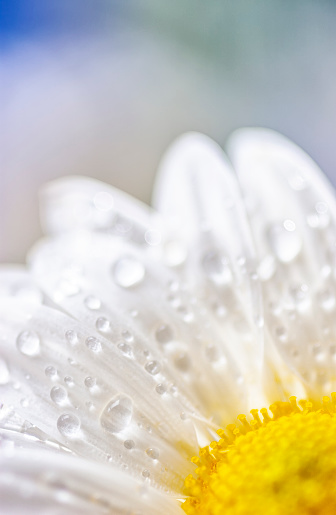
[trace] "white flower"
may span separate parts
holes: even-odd
[[[295,396],[316,400],[335,389],[336,337],[335,297],[336,203],[330,187],[310,158],[282,137],[268,130],[245,129],[232,136],[228,149],[241,185],[220,148],[203,135],[189,134],[177,141],[164,159],[155,189],[154,211],[107,185],[86,178],[70,177],[48,184],[41,196],[41,217],[46,237],[29,253],[27,270],[18,266],[2,267],[0,274],[0,500],[0,513],[7,514],[180,514],[184,480],[195,468],[189,459],[199,453],[199,447],[214,439],[214,430],[235,420],[238,414]]]

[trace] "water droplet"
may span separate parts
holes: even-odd
[[[101,342],[96,338],[92,336],[91,336],[87,338],[85,342],[89,350],[96,353],[101,351],[102,349]]]
[[[141,283],[145,275],[145,269],[142,263],[132,257],[125,257],[119,259],[115,264],[113,270],[113,276],[116,284],[124,288],[129,288]]]
[[[29,405],[29,400],[27,398],[23,398],[20,400],[20,404],[22,408],[27,408]]]
[[[66,376],[65,378],[64,376],[64,381],[69,387],[73,387],[75,383],[74,382],[73,378],[70,376]]]
[[[59,431],[63,436],[68,437],[73,437],[77,435],[79,431],[81,426],[80,419],[76,416],[72,414],[68,413],[64,413],[58,418],[57,423],[57,427]]]
[[[174,335],[172,329],[169,325],[163,324],[162,324],[156,329],[155,334],[156,340],[161,344],[165,344],[172,341],[174,339]]]
[[[159,458],[159,450],[155,448],[148,448],[146,451],[147,457],[148,455],[151,459],[156,460]]]
[[[125,429],[130,423],[132,419],[133,411],[133,404],[131,399],[127,396],[123,394],[120,394],[115,397],[107,404],[102,413],[100,419],[101,424],[104,429],[112,433],[117,433]]]
[[[335,297],[332,291],[328,289],[325,290],[319,294],[319,301],[321,306],[324,310],[328,312],[333,310],[335,306]]]
[[[145,369],[149,374],[153,375],[157,375],[161,370],[161,366],[159,362],[157,361],[150,361],[145,365]]]
[[[133,335],[130,331],[126,330],[124,331],[122,331],[121,335],[125,341],[126,340],[128,342],[132,342],[134,340],[134,336]]]
[[[124,443],[124,447],[129,450],[134,448],[135,446],[135,442],[132,440],[125,440]]]
[[[269,254],[263,259],[261,261],[258,267],[258,275],[261,281],[266,281],[270,279],[273,275],[276,269],[276,262],[273,256]]]
[[[51,399],[57,404],[60,405],[64,404],[67,398],[67,392],[63,387],[59,386],[56,386],[51,389],[50,394]]]
[[[145,240],[148,245],[152,246],[156,246],[160,244],[161,242],[161,233],[157,230],[147,230],[145,234]]]
[[[287,332],[285,328],[281,326],[280,326],[275,329],[275,335],[278,340],[282,343],[284,343],[287,341],[288,337]]]
[[[56,379],[57,375],[57,371],[55,367],[51,366],[47,366],[45,369],[45,375],[51,379]]]
[[[193,321],[194,317],[194,315],[192,311],[188,308],[184,306],[179,306],[177,309],[178,313],[181,315],[184,322],[189,323]]]
[[[174,362],[174,363],[177,369],[183,372],[187,372],[189,370],[191,363],[188,354],[184,353],[180,353],[175,357]]]
[[[295,224],[291,220],[287,220],[281,224],[275,224],[268,230],[267,236],[270,246],[278,260],[284,263],[289,263],[297,257],[302,247],[302,241],[295,228]],[[288,229],[290,221],[293,225],[290,230]],[[285,225],[287,221],[287,226]]]
[[[30,331],[22,331],[18,336],[16,342],[18,350],[23,354],[29,356],[34,356],[38,354],[40,349],[40,339],[36,332]]]
[[[158,384],[157,384],[155,389],[156,391],[159,395],[163,395],[166,391],[167,390],[164,384],[160,383]]]
[[[307,182],[305,178],[295,171],[289,178],[289,184],[292,189],[296,191],[301,191],[307,188]]]
[[[182,265],[186,259],[187,255],[187,251],[181,242],[172,240],[174,241],[169,241],[164,245],[164,249],[163,258],[166,265],[170,267],[176,267]]]
[[[65,334],[65,337],[67,341],[70,345],[76,345],[78,342],[78,337],[76,332],[72,330],[67,330]]]
[[[149,478],[150,476],[150,472],[146,469],[142,471],[142,476],[145,478]]]
[[[0,358],[0,385],[3,385],[8,383],[10,376],[10,374],[6,363],[4,359]]]
[[[232,279],[232,275],[228,261],[226,258],[215,251],[206,253],[202,260],[202,266],[206,276],[214,283],[218,285],[221,285],[230,283]]]
[[[85,386],[90,389],[94,388],[96,385],[96,378],[90,377],[89,376],[85,378],[84,381]]]
[[[126,343],[124,342],[120,342],[117,346],[124,355],[128,357],[133,357],[133,351],[131,347]]]
[[[98,331],[103,332],[108,332],[110,328],[110,323],[105,317],[101,317],[97,319],[96,323],[96,327]]]
[[[100,309],[101,305],[101,301],[97,298],[94,296],[89,296],[85,298],[84,302],[86,307],[91,310],[96,310]]]

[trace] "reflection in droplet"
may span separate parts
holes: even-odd
[[[131,399],[127,396],[123,394],[120,394],[115,397],[107,404],[102,413],[100,418],[100,422],[103,428],[108,431],[112,433],[117,433],[125,429],[130,423],[132,419],[133,411],[133,404]]]
[[[124,288],[129,288],[141,283],[145,275],[145,269],[142,263],[132,257],[125,257],[119,259],[115,264],[113,268],[113,276],[116,284]]]
[[[76,415],[69,413],[64,413],[58,418],[57,423],[57,427],[59,431],[63,436],[68,437],[74,437],[79,432],[81,425],[80,419]]]
[[[36,332],[30,331],[22,331],[18,336],[16,342],[18,350],[23,354],[29,356],[34,356],[38,354],[40,349],[40,339]]]

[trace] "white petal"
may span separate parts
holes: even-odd
[[[48,515],[58,515],[101,514],[112,513],[116,515],[125,515],[131,513],[136,513],[140,515],[156,515],[161,512],[170,515],[177,515],[182,512],[176,500],[157,491],[144,482],[136,481],[125,473],[111,466],[97,464],[89,460],[57,455],[37,450],[13,448],[3,450],[0,454],[0,513],[4,515],[30,514],[41,513]]]
[[[211,318],[219,328],[222,340],[236,359],[242,369],[251,389],[253,384],[258,383],[263,356],[262,332],[260,328],[262,321],[260,294],[255,267],[255,258],[253,246],[245,213],[236,179],[222,150],[210,139],[199,134],[188,134],[179,138],[167,153],[163,161],[155,190],[154,205],[164,216],[171,229],[171,236],[187,246],[188,256],[181,274],[187,277],[209,308]]]
[[[309,388],[317,395],[330,392],[335,386],[336,349],[335,345],[336,329],[335,304],[336,206],[333,192],[328,182],[311,158],[285,138],[271,131],[260,129],[247,129],[236,132],[229,143],[229,149],[246,197],[246,202],[260,261],[259,275],[262,280],[268,330],[279,351],[291,368],[297,372]]]
[[[92,234],[65,237],[40,244],[31,255],[33,273],[50,297],[66,311],[95,330],[101,319],[107,319],[113,328],[118,328],[117,334],[102,330],[102,334],[120,347],[123,341],[123,331],[133,332],[134,343],[124,342],[127,350],[130,346],[135,359],[142,369],[148,362],[159,361],[162,372],[154,378],[168,390],[174,383],[185,398],[189,398],[195,409],[187,409],[187,414],[197,410],[207,416],[213,415],[218,420],[244,399],[244,388],[236,381],[241,375],[226,349],[221,349],[220,336],[203,305],[192,295],[173,270],[169,270],[145,252],[110,235]]]
[[[40,194],[40,211],[42,227],[47,234],[66,232],[86,229],[104,231],[108,231],[124,239],[130,239],[138,243],[145,243],[146,232],[156,231],[156,223],[153,218],[153,214],[148,206],[133,198],[125,193],[102,182],[85,177],[75,176],[56,180],[46,184]]]
[[[190,406],[185,404],[182,397],[169,392],[162,397],[157,391],[156,386],[165,380],[165,370],[155,375],[148,373],[145,368],[148,361],[144,355],[141,363],[134,359],[125,357],[116,345],[102,335],[58,311],[45,306],[35,308],[9,299],[0,302],[1,348],[2,363],[9,372],[1,384],[2,403],[13,406],[15,414],[80,455],[125,466],[136,477],[142,477],[146,470],[154,483],[180,491],[185,477],[193,467],[188,459],[197,450],[193,425],[180,414]],[[25,422],[21,430],[32,432]],[[2,427],[10,427],[6,420]],[[99,345],[97,349],[91,345]],[[119,326],[114,335],[118,334]]]

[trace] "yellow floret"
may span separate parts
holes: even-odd
[[[185,482],[185,492],[188,497],[181,507],[189,515],[256,515],[260,514],[275,515],[336,515],[336,394],[332,393],[331,399],[325,396],[320,404],[302,401],[298,407],[295,397],[291,397],[288,402],[278,402],[265,409],[251,411],[253,419],[249,422],[245,415],[238,415],[239,425],[231,424],[224,430],[218,430],[219,440],[200,450],[200,455],[191,460],[197,465],[194,475],[187,476]]]

